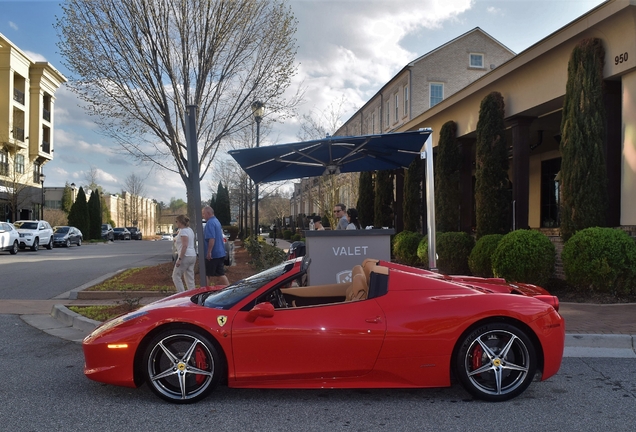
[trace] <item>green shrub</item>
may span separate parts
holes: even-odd
[[[293,234],[291,237],[291,239],[293,242],[298,241],[300,241],[302,237],[301,236],[300,234]]]
[[[290,240],[292,236],[293,232],[290,230],[284,230],[283,233],[283,239],[288,240]]]
[[[404,264],[413,266],[420,264],[417,254],[418,246],[422,236],[418,233],[407,231],[403,231],[394,237],[393,248],[394,254],[397,260]]]
[[[232,241],[236,239],[238,235],[239,230],[238,226],[232,225],[225,225],[224,224],[223,229],[228,231],[230,235],[230,240]]]
[[[412,231],[405,230],[391,237],[392,255],[395,256],[395,249],[400,246],[398,246],[402,239],[409,235]]]
[[[490,234],[482,237],[478,240],[468,258],[468,265],[473,275],[483,277],[493,277],[492,263],[491,259],[494,252],[501,239],[505,236],[501,234]]]
[[[267,243],[262,239],[255,240],[252,236],[244,240],[244,244],[251,258],[249,262],[257,271],[260,271],[271,267],[281,263],[285,260],[286,255],[283,250]]]
[[[456,274],[465,275],[470,273],[468,262],[468,258],[475,244],[474,238],[464,232],[447,232],[439,235],[436,240],[436,251],[438,256],[437,265],[440,272],[446,274]]]
[[[582,230],[573,235],[565,244],[562,253],[562,260],[567,282],[580,288],[588,288],[602,292],[621,293],[629,293],[633,288],[636,281],[636,242],[624,232],[616,229],[595,227]]]
[[[417,251],[417,255],[421,263],[425,268],[429,269],[428,244],[428,236],[426,235],[421,238],[421,239],[418,245]]]
[[[537,231],[529,230],[518,230],[506,234],[498,244],[492,257],[492,268],[495,276],[504,278],[510,282],[521,282],[539,285],[544,285],[553,274],[556,253],[554,246],[546,236]]]

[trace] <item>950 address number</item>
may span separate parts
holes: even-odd
[[[621,64],[622,63],[627,62],[628,58],[628,53],[626,52],[619,55],[615,56],[615,65]]]

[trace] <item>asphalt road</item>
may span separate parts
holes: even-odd
[[[522,431],[633,431],[636,408],[636,359],[565,358],[560,373],[545,382],[535,383],[520,397],[504,403],[487,403],[474,400],[458,386],[446,389],[384,390],[242,390],[219,387],[207,399],[192,405],[172,405],[157,398],[146,386],[134,389],[104,385],[88,380],[83,374],[83,357],[80,345],[50,336],[23,322],[18,316],[0,314],[0,350],[5,366],[2,383],[2,402],[0,408],[1,429],[7,431],[154,431],[197,430],[232,431],[486,431],[499,430]]]
[[[0,252],[0,299],[50,299],[102,276],[120,270],[135,267],[149,266],[171,261],[172,241],[116,241],[115,242],[91,244],[86,242],[80,247],[74,245],[69,248],[55,248],[48,250],[42,247],[38,251],[22,250],[15,255]]]

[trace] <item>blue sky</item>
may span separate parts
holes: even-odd
[[[298,114],[323,111],[335,101],[345,98],[343,122],[377,92],[381,86],[409,62],[475,27],[481,28],[513,51],[519,53],[603,2],[599,0],[391,0],[366,1],[360,0],[295,0],[289,2],[298,20],[297,36],[299,73],[295,84],[302,82],[306,89],[304,102]],[[150,166],[138,165],[115,144],[99,133],[91,119],[79,105],[78,99],[64,86],[56,93],[55,112],[54,160],[45,165],[46,186],[63,186],[66,181],[82,185],[86,183],[86,172],[95,167],[98,171],[98,183],[111,193],[121,192],[125,178],[132,173],[146,178],[146,196],[168,203],[172,197],[185,199],[185,186],[177,175]],[[36,61],[46,60],[66,76],[70,75],[58,53],[56,32],[53,26],[60,13],[59,0],[45,1],[0,1],[0,32]],[[264,138],[260,145],[297,141],[299,126],[298,118],[291,118],[283,124],[275,123],[269,136]],[[216,178],[213,170],[201,184],[202,197],[207,198],[216,187]],[[221,154],[219,164],[227,156]]]

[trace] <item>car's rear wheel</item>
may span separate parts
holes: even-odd
[[[10,250],[10,254],[14,254],[13,255],[17,254],[19,247],[18,241],[16,239],[13,244],[11,249]]]
[[[533,344],[527,335],[514,325],[499,323],[492,323],[481,326],[473,331],[461,341],[455,361],[457,375],[464,388],[475,397],[481,399],[489,401],[504,401],[515,397],[522,393],[529,385],[534,377],[537,368],[536,351]]]
[[[149,345],[144,356],[144,364],[146,381],[153,392],[163,399],[175,403],[191,403],[203,399],[215,388],[218,383],[222,368],[219,354],[208,338],[198,332],[186,329],[177,329],[164,332],[155,337]]]
[[[81,246],[82,244],[82,240],[80,237],[77,242],[77,246]]]
[[[36,237],[34,240],[32,247],[31,245],[31,250],[33,251],[37,251],[39,247],[39,239]]]
[[[53,237],[51,236],[47,245],[46,246],[47,249],[50,250],[53,248]]]

